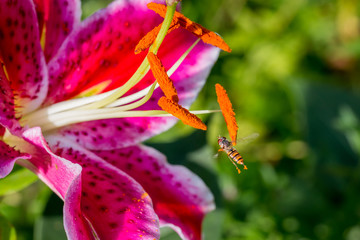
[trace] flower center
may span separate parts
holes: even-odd
[[[87,97],[72,99],[54,104],[48,107],[39,109],[24,116],[20,120],[21,125],[26,125],[30,127],[40,126],[43,132],[48,132],[64,126],[81,122],[104,119],[130,117],[163,116],[172,116],[166,112],[158,110],[150,110],[144,111],[134,110],[147,102],[150,98],[156,88],[160,85],[161,89],[166,93],[163,89],[161,79],[156,76],[153,66],[151,68],[156,79],[154,83],[141,91],[135,93],[124,97],[127,92],[139,82],[141,81],[148,72],[155,56],[166,35],[174,25],[174,16],[177,3],[167,7],[163,22],[156,30],[157,34],[149,49],[148,57],[145,57],[143,61],[137,70],[133,75],[125,84],[118,88],[111,91],[100,94]],[[199,41],[199,38],[175,63],[167,72],[162,73],[170,77],[180,65],[186,57]],[[213,112],[205,110],[194,112],[198,114]],[[166,70],[159,70],[164,72]]]

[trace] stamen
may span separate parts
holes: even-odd
[[[166,97],[177,103],[179,100],[177,93],[177,92],[172,81],[168,76],[164,67],[161,61],[156,55],[151,52],[150,51],[148,55],[147,56],[153,75],[159,84],[160,87],[164,93]]]
[[[182,0],[166,0],[166,4],[169,6],[172,6],[175,2],[176,4],[180,2]]]
[[[168,31],[173,21],[176,10],[177,3],[175,1],[175,3],[167,8],[166,11],[162,25],[162,26],[156,38],[150,48],[149,51],[154,53],[156,54]]]
[[[137,54],[145,50],[151,46],[155,40],[161,28],[162,24],[160,24],[157,26],[145,35],[139,42],[135,48],[135,54]],[[169,28],[167,34],[180,27],[180,25],[178,24],[174,24],[172,23]]]
[[[48,123],[53,121],[60,122],[65,119],[65,121],[73,123],[77,123],[77,114],[81,114],[81,118],[88,117],[88,121],[94,120],[93,115],[97,115],[96,120],[103,119],[107,119],[102,115],[107,114],[114,114],[134,109],[139,107],[144,104],[149,100],[153,93],[156,85],[156,82],[151,85],[149,90],[147,94],[141,99],[135,102],[122,106],[113,108],[91,109],[80,109],[61,112],[49,115],[42,118],[35,119],[27,123],[30,127],[33,126],[49,125]],[[58,126],[57,124],[53,126]]]
[[[100,94],[102,92],[112,83],[112,80],[106,80],[104,81],[99,83],[85,90],[78,94],[79,95],[74,96],[74,98],[81,98],[88,97]]]
[[[230,48],[222,38],[217,34],[205,28],[199,24],[192,21],[179,12],[175,11],[174,18],[172,22],[174,24],[178,24],[183,28],[189,31],[195,35],[196,36],[200,38],[206,43],[210,44],[228,52],[232,52]],[[165,17],[167,6],[160,4],[151,2],[147,6],[147,7],[155,12],[161,16],[161,17]]]
[[[113,102],[122,96],[140,81],[146,74],[149,70],[149,64],[146,58],[145,58],[139,67],[131,78],[122,86],[115,90],[112,94],[105,98],[97,102],[88,105],[81,108],[82,109],[94,109],[103,107]],[[156,54],[160,46],[164,39],[169,28],[171,24],[176,7],[177,3],[175,3],[167,9],[165,17],[160,30],[153,44],[150,48],[149,51]]]
[[[165,111],[157,110],[152,110],[130,111],[119,111],[116,109],[93,109],[89,110],[82,110],[70,111],[61,113],[57,116],[50,116],[42,122],[41,128],[43,132],[51,131],[58,128],[72,124],[88,121],[106,119],[122,118],[135,117],[169,117],[174,116]],[[218,112],[217,110],[199,110],[197,111],[193,111],[189,114],[207,114],[211,113]],[[38,125],[33,124],[29,127],[36,126]]]
[[[233,143],[236,144],[237,136],[238,126],[236,122],[234,110],[233,111],[232,105],[228,96],[225,89],[219,84],[216,84],[215,87],[216,88],[217,100],[220,106],[220,108],[225,119],[226,124],[229,132],[230,137]]]
[[[124,104],[129,103],[138,99],[147,94],[151,86],[148,87],[138,92],[125,97],[123,97],[106,106],[107,107],[114,107],[119,106]],[[188,55],[190,52],[197,44],[200,40],[201,39],[197,39],[187,50],[174,64],[167,72],[167,75],[170,77],[178,68]],[[159,85],[157,84],[155,88],[156,90]]]
[[[158,105],[165,111],[180,119],[183,123],[191,126],[198,129],[205,130],[207,129],[206,125],[194,114],[190,113],[189,111],[178,104],[169,99],[165,97],[161,97],[158,102]]]
[[[39,110],[27,115],[23,116],[20,120],[22,125],[28,125],[32,123],[36,125],[41,125],[41,121],[45,120],[47,122],[49,118],[54,119],[50,116],[58,116],[58,113],[63,112],[63,113],[70,112],[71,114],[65,116],[68,118],[74,118],[76,114],[76,108],[98,101],[109,96],[114,93],[117,89],[97,95],[87,97],[72,99],[62,102],[57,103],[48,107],[39,109]],[[116,107],[120,106],[136,101],[141,98],[147,95],[152,94],[152,90],[153,86],[149,86],[141,91],[119,99],[106,106],[106,108],[111,107]],[[191,51],[201,39],[197,39],[192,45],[174,64],[167,72],[168,76],[171,76],[181,64]],[[218,112],[216,111],[209,111],[205,113]],[[92,120],[90,117],[88,121]],[[99,113],[93,113],[96,114],[101,114]],[[157,85],[155,88],[159,87]]]
[[[149,100],[152,95],[157,84],[154,82],[150,87],[150,88],[146,95],[141,99],[133,103],[132,103],[126,105],[114,108],[117,111],[124,111],[134,109],[139,107],[146,103]]]
[[[181,119],[184,123],[199,129],[206,130],[206,126],[197,116],[181,106],[177,103],[178,97],[172,81],[169,77],[179,66],[184,59],[195,46],[199,40],[198,40],[184,53],[167,73],[160,60],[156,54],[166,34],[179,26],[179,24],[172,24],[177,2],[176,0],[173,5],[168,7],[166,13],[165,18],[159,30],[154,30],[158,33],[153,43],[150,47],[148,56],[142,63],[134,74],[123,86],[108,92],[94,96],[77,99],[73,99],[35,112],[22,118],[22,123],[30,126],[42,126],[42,131],[51,131],[60,127],[81,122],[103,119],[130,117],[163,117],[172,115]],[[133,111],[137,108],[148,101],[152,94],[156,86],[156,82],[151,86],[145,96],[142,93],[120,99],[123,95],[143,78],[150,68],[150,63],[154,75],[165,94],[169,99],[162,97],[158,103],[165,111]],[[200,114],[217,112],[217,110],[207,110],[203,111],[198,111],[193,113]],[[144,96],[141,100],[136,101],[140,96]],[[109,107],[114,105],[118,107]]]

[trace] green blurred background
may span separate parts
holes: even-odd
[[[239,144],[237,148],[244,158],[249,169],[239,174],[223,153],[217,158],[212,157],[218,150],[217,135],[228,135],[222,115],[218,113],[203,117],[209,128],[208,132],[196,131],[181,124],[146,143],[163,152],[171,163],[183,164],[202,177],[215,196],[217,209],[206,217],[204,225],[205,240],[269,239],[274,240],[339,239],[360,240],[360,169],[359,165],[360,145],[360,81],[360,3],[356,0],[247,0],[183,0],[183,11],[187,16],[206,27],[221,34],[233,50],[232,54],[222,52],[212,72],[206,86],[191,109],[218,109],[214,88],[215,83],[221,83],[228,91],[237,115],[239,127],[239,138],[257,132],[261,136],[250,143]],[[10,230],[0,237],[17,235],[17,239],[66,239],[62,225],[62,202],[43,184],[32,173],[17,167],[10,177],[0,181],[0,227]],[[98,8],[106,6],[110,1],[83,0],[83,16],[88,16]],[[163,229],[161,239],[179,239],[170,229]]]

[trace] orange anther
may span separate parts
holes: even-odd
[[[200,38],[206,43],[213,45],[220,48],[221,49],[228,52],[232,52],[230,48],[222,38],[217,34],[192,21],[186,17],[182,14],[176,11],[174,15],[174,18],[172,22],[174,25],[178,24],[183,28],[189,31],[195,35],[196,36]],[[146,6],[150,9],[154,11],[162,17],[164,18],[166,14],[167,6],[160,4],[151,2]]]
[[[145,50],[151,46],[155,40],[161,28],[162,24],[160,24],[157,26],[145,35],[139,42],[135,48],[135,54],[137,54]],[[177,24],[174,24],[172,23],[169,28],[167,34],[168,34],[179,27],[181,25]]]
[[[158,14],[162,17],[164,18],[166,14],[167,8],[167,6],[166,5],[152,2],[151,2],[147,4],[147,7],[151,10],[152,10]]]
[[[149,52],[147,56],[147,58],[149,61],[151,70],[160,87],[164,93],[166,97],[177,103],[179,100],[177,93],[177,92],[172,81],[168,76],[164,67],[161,61],[154,53],[150,52]]]
[[[225,119],[226,124],[228,129],[231,140],[235,143],[236,143],[237,137],[238,126],[236,122],[235,115],[234,111],[233,110],[232,105],[228,96],[225,89],[219,84],[216,84],[215,87],[216,88],[217,100],[220,106],[220,108]]]
[[[198,129],[205,130],[207,129],[206,125],[195,115],[189,112],[189,111],[178,104],[167,98],[163,96],[159,99],[158,104],[163,110],[182,120],[183,123],[191,126]]]
[[[145,50],[150,47],[150,46],[154,41],[160,30],[162,24],[160,24],[154,28],[149,32],[140,40],[135,48],[135,54],[141,53],[140,52]]]

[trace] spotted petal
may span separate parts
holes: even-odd
[[[73,180],[80,174],[81,170],[80,166],[71,162],[52,153],[48,145],[41,132],[41,129],[37,127],[26,130],[23,134],[23,138],[27,141],[25,142],[16,142],[16,147],[21,150],[30,154],[32,157],[27,161],[20,162],[20,164],[26,167],[36,173],[59,197],[64,198]]]
[[[47,103],[52,103],[61,101],[75,96],[95,85],[104,82],[109,86],[103,90],[108,90],[112,88],[120,86],[131,77],[144,58],[144,54],[138,55],[134,55],[134,48],[140,37],[154,26],[160,22],[160,18],[153,13],[149,16],[149,11],[146,7],[144,0],[123,0],[121,1],[116,1],[104,9],[100,10],[82,22],[78,28],[74,29],[65,41],[59,51],[57,56],[49,62],[50,82],[50,88]]]
[[[81,210],[84,215],[90,222],[96,233],[100,239],[140,239],[151,240],[159,238],[158,219],[153,209],[151,200],[148,195],[144,190],[135,180],[125,173],[116,168],[93,153],[86,150],[79,145],[75,144],[62,137],[54,136],[49,136],[47,139],[54,152],[63,157],[81,165],[83,169],[81,177],[82,184],[81,205]]]
[[[1,125],[9,130],[12,134],[20,136],[21,134],[20,132],[22,128],[21,127],[16,119],[15,115],[15,111],[14,96],[7,78],[2,68],[0,66],[0,125]]]
[[[132,145],[143,141],[168,129],[175,124],[176,119],[172,117],[139,117],[133,118],[114,119],[86,122],[66,127],[60,130],[62,134],[90,149],[115,149]],[[196,97],[198,93],[204,84],[210,70],[217,58],[219,51],[212,47],[200,43],[188,57],[172,77],[175,83],[181,103],[184,107],[189,107]],[[162,95],[159,88],[147,103],[140,108],[141,110],[152,109],[159,109],[157,101]],[[183,38],[177,37],[185,42],[190,41],[185,37]],[[168,53],[171,58],[171,50]],[[188,36],[191,40],[193,36]]]
[[[19,159],[27,159],[31,157],[27,154],[23,154],[9,146],[2,141],[0,141],[0,178],[3,178],[9,174],[12,170],[14,166],[15,161]]]
[[[81,187],[82,185],[80,176],[77,176],[73,181],[65,197],[64,202],[64,223],[66,234],[67,232],[68,239],[73,240],[84,240],[95,239],[92,233],[92,230],[84,216],[81,207]]]
[[[134,146],[122,149],[107,151],[95,151],[95,153],[107,161],[135,178],[145,189],[149,194],[153,201],[155,210],[159,217],[161,225],[169,225],[177,231],[182,238],[188,240],[201,240],[201,225],[204,215],[208,212],[214,209],[213,197],[209,190],[201,179],[187,169],[181,166],[172,166],[167,163],[164,155],[151,148],[143,146]]]
[[[19,1],[0,1],[0,57],[4,63],[12,89],[14,89],[16,95],[15,104],[20,107],[23,113],[31,111],[35,109],[41,104],[45,97],[47,92],[48,82],[47,69],[44,56],[40,45],[38,23],[33,2],[30,0],[23,0]]]
[[[44,49],[46,60],[49,61],[57,52],[64,40],[75,27],[80,23],[81,11],[80,0],[54,0],[50,1],[46,0],[35,0],[36,9],[38,14],[40,31],[42,32],[43,26],[45,29],[45,45]]]

